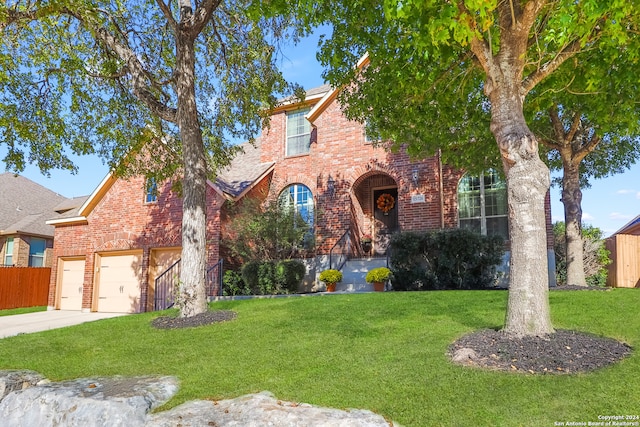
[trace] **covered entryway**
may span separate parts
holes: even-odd
[[[84,281],[85,257],[73,259],[59,259],[58,280],[60,290],[59,305],[60,310],[82,310],[83,285]]]
[[[354,184],[354,192],[357,203],[354,210],[356,214],[354,218],[357,222],[360,239],[371,237],[373,242],[369,251],[368,245],[364,246],[363,250],[370,255],[382,256],[386,254],[391,234],[397,232],[399,228],[398,203],[398,188],[395,180],[387,174],[379,171],[373,171],[367,176],[363,176]]]
[[[122,253],[106,253],[97,255],[96,265],[97,269],[96,275],[97,291],[96,311],[103,312],[135,313],[140,311],[142,268],[142,251]]]

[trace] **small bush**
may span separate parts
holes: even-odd
[[[278,262],[277,269],[278,280],[284,290],[285,290],[289,293],[296,293],[306,274],[306,267],[303,262],[296,260],[285,260]]]
[[[252,290],[246,286],[240,273],[236,271],[229,270],[224,273],[223,279],[223,295],[227,296],[250,295]]]
[[[259,274],[260,262],[258,261],[251,261],[244,264],[241,269],[241,275],[246,287],[250,290],[250,294],[256,295],[260,294]]]
[[[341,271],[333,269],[328,269],[321,272],[318,278],[321,281],[327,284],[333,283],[337,283],[341,281],[343,276]]]
[[[379,267],[373,269],[368,272],[365,278],[366,282],[370,283],[379,282],[385,282],[391,278],[391,272],[388,268],[384,267]]]
[[[496,267],[501,261],[504,251],[504,242],[500,236],[483,236],[465,229],[452,229],[423,233],[404,233],[394,236],[391,242],[392,253],[391,262],[394,272],[394,290],[461,289],[479,289],[492,286],[495,279]]]
[[[242,268],[242,277],[246,287],[250,290],[250,294],[259,295],[269,295],[291,293],[295,293],[302,281],[306,272],[306,268],[304,264],[297,260],[285,260],[283,261],[252,261],[245,264]]]

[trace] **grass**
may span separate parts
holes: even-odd
[[[149,323],[154,317],[168,313],[148,313],[98,321],[77,326],[0,340],[0,369],[33,369],[54,380],[93,376],[161,374],[177,376],[181,382],[180,391],[163,409],[194,399],[210,398],[223,399],[268,389],[281,399],[339,408],[365,408],[406,426],[544,426],[562,422],[597,422],[599,415],[640,415],[640,355],[636,352],[616,365],[588,374],[553,376],[506,373],[455,366],[445,357],[448,346],[457,338],[476,329],[500,327],[503,323],[507,293],[499,291],[445,291],[441,292],[348,294],[313,297],[216,302],[211,307],[236,311],[239,317],[231,322],[184,330],[155,330]],[[619,339],[636,348],[640,345],[640,291],[617,289],[610,291],[550,292],[553,321],[556,328],[580,330]]]
[[[5,316],[21,314],[30,313],[35,312],[46,311],[47,307],[45,306],[38,306],[36,307],[20,308],[0,310],[0,316]]]

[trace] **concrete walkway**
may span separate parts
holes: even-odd
[[[102,319],[126,315],[126,313],[107,313],[72,311],[52,310],[47,311],[5,316],[0,316],[0,339],[25,333],[30,333],[43,331],[65,327]]]

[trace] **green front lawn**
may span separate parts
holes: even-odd
[[[574,375],[529,375],[488,371],[452,365],[444,353],[457,337],[481,328],[497,328],[503,323],[507,293],[500,291],[444,291],[440,292],[347,294],[311,297],[245,300],[213,303],[211,307],[237,311],[237,320],[194,329],[158,330],[151,327],[151,319],[165,313],[148,313],[104,320],[67,328],[0,340],[0,369],[33,369],[53,380],[90,376],[161,374],[178,376],[182,384],[179,392],[166,408],[192,399],[207,398],[222,399],[265,390],[273,392],[280,399],[331,407],[369,409],[406,426],[552,426],[556,422],[596,422],[601,415],[640,415],[640,356],[636,351],[623,362],[593,373]],[[609,291],[550,292],[553,320],[557,328],[585,331],[625,341],[636,349],[640,344],[640,290],[617,289]]]
[[[0,310],[0,316],[6,316],[13,315],[30,313],[35,312],[46,311],[48,307],[44,306],[35,306],[37,307],[18,308],[12,309],[8,309]]]

